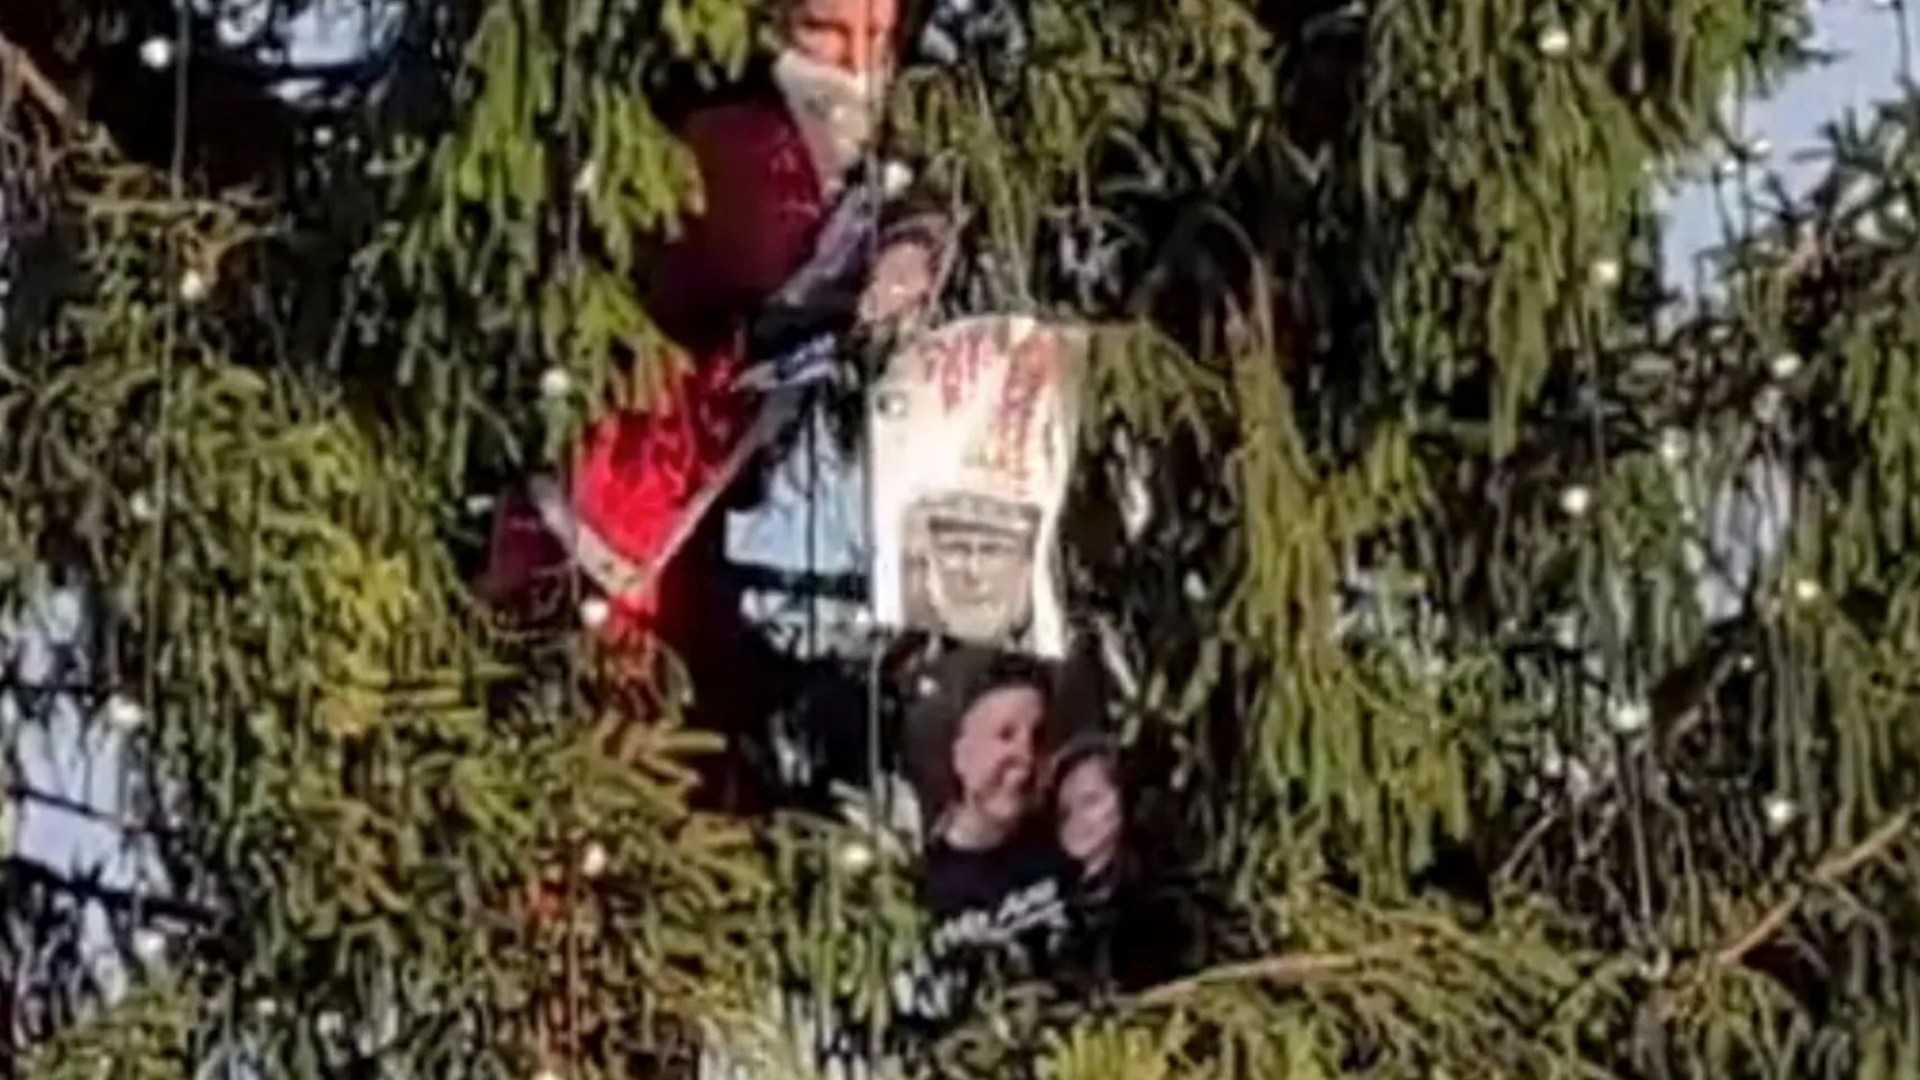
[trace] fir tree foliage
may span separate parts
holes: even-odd
[[[1914,701],[1914,304],[1912,103],[1834,133],[1834,176],[1810,199],[1783,202],[1730,250],[1720,300],[1677,310],[1653,286],[1645,212],[1652,171],[1717,139],[1720,101],[1803,60],[1804,7],[1777,0],[1259,4],[1243,0],[1031,0],[1017,64],[986,55],[905,73],[889,150],[911,159],[966,223],[964,303],[1088,318],[1100,326],[1074,552],[1076,606],[1116,628],[1130,683],[1117,706],[1161,902],[1184,912],[1120,942],[1155,954],[1148,975],[1086,995],[1033,984],[990,987],[934,1039],[901,1029],[889,983],[918,948],[909,850],[851,869],[845,827],[803,818],[744,824],[687,808],[699,739],[677,728],[671,684],[641,719],[593,712],[575,690],[592,657],[530,649],[490,627],[456,572],[475,539],[465,500],[558,451],[601,397],[644,398],[663,361],[631,283],[647,246],[699,192],[655,104],[670,80],[722,80],[747,61],[767,12],[732,0],[496,0],[409,6],[374,93],[321,116],[250,188],[220,189],[190,153],[145,159],[56,97],[8,98],[77,277],[30,327],[14,306],[0,379],[0,594],[15,602],[33,564],[73,566],[98,592],[109,686],[147,703],[138,767],[176,892],[205,912],[141,989],[39,1045],[29,1075],[173,1075],[240,1059],[271,1075],[526,1075],[557,1049],[579,1075],[660,1075],[714,1033],[805,1073],[798,1012],[850,1025],[855,1050],[942,1075],[1062,1077],[1899,1077],[1920,1070]],[[1725,619],[1697,598],[1702,568],[1725,556],[1703,509],[1759,466],[1790,476],[1792,541]],[[1155,514],[1137,531],[1106,514],[1143,459]],[[105,35],[115,9],[96,4],[73,38]]]

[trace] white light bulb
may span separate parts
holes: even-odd
[[[1777,793],[1767,797],[1763,805],[1763,812],[1769,828],[1776,831],[1784,828],[1794,820],[1798,812],[1797,805],[1790,798]]]
[[[203,300],[211,293],[211,282],[196,269],[190,268],[182,274],[179,284],[179,294],[181,299],[189,303],[197,303]]]
[[[165,69],[172,64],[175,53],[174,43],[168,38],[156,35],[143,42],[139,50],[140,61],[151,70]]]
[[[1600,288],[1610,288],[1618,285],[1622,279],[1623,269],[1619,260],[1612,258],[1602,258],[1594,262],[1590,269],[1590,276],[1593,283]]]
[[[123,732],[136,730],[144,724],[146,719],[146,710],[136,701],[123,695],[116,694],[109,698],[104,712],[106,721],[110,727]]]
[[[581,166],[576,174],[573,185],[573,191],[576,195],[585,196],[591,193],[597,185],[598,179],[598,170],[596,161],[589,160]]]
[[[589,597],[580,602],[579,613],[582,624],[589,629],[598,629],[606,624],[611,615],[611,609],[607,601],[599,597]]]
[[[1684,430],[1677,428],[1667,428],[1660,434],[1657,452],[1662,461],[1669,465],[1678,465],[1685,460],[1689,447],[1689,437]]]
[[[464,501],[464,507],[467,513],[474,516],[481,516],[489,513],[494,509],[496,502],[494,496],[485,494],[475,494],[467,497]]]
[[[1207,594],[1207,588],[1204,579],[1195,571],[1188,571],[1183,580],[1183,591],[1188,599],[1197,603],[1204,600]]]
[[[573,378],[566,369],[559,367],[551,367],[542,373],[539,382],[540,394],[550,400],[562,399],[572,392]]]
[[[1537,47],[1542,54],[1551,58],[1564,57],[1572,48],[1572,37],[1568,30],[1561,26],[1556,25],[1548,27],[1541,32],[1537,40]]]
[[[930,676],[923,676],[917,681],[916,688],[917,695],[923,698],[932,696],[939,691],[938,683]]]
[[[592,881],[600,877],[607,871],[610,861],[610,856],[605,846],[596,841],[588,844],[582,853],[580,870],[584,877]]]
[[[1542,775],[1549,780],[1558,780],[1565,776],[1566,770],[1566,761],[1563,755],[1557,750],[1549,750],[1543,758],[1540,767]]]
[[[904,164],[896,161],[888,161],[883,169],[882,186],[885,197],[889,199],[897,199],[903,196],[914,180],[914,171]]]
[[[1582,485],[1570,485],[1561,492],[1559,503],[1561,509],[1567,514],[1574,517],[1584,516],[1592,507],[1593,495],[1590,489]]]
[[[1750,653],[1741,653],[1736,660],[1736,667],[1742,673],[1750,674],[1758,669],[1758,659]]]
[[[1649,710],[1645,703],[1637,701],[1617,703],[1609,715],[1609,723],[1615,731],[1621,734],[1632,734],[1644,730],[1650,718]]]
[[[845,872],[853,874],[863,873],[874,865],[876,858],[873,848],[863,841],[853,840],[841,846],[837,854],[838,863]]]
[[[159,931],[149,928],[143,928],[132,934],[132,947],[136,956],[144,962],[153,963],[161,959],[164,955],[167,943],[165,935]]]
[[[1784,351],[1773,358],[1769,365],[1769,369],[1773,377],[1778,380],[1790,380],[1803,369],[1804,363],[1801,357],[1793,351]]]
[[[129,498],[128,509],[131,516],[136,522],[145,523],[153,521],[157,515],[157,510],[153,496],[145,490],[136,492]]]
[[[337,1038],[344,1030],[345,1026],[344,1018],[336,1011],[327,1010],[319,1015],[316,1020],[316,1031],[322,1038],[329,1039]]]
[[[1757,160],[1769,157],[1773,151],[1773,145],[1770,140],[1764,137],[1760,137],[1753,140],[1747,147],[1747,152],[1750,157]]]
[[[1802,578],[1795,581],[1793,591],[1795,598],[1802,603],[1812,603],[1820,599],[1823,591],[1819,582],[1810,578]]]

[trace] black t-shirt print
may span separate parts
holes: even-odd
[[[972,951],[1009,954],[1022,961],[1039,963],[1069,929],[1069,904],[1076,866],[1046,838],[1021,839],[986,851],[961,850],[936,840],[926,855],[928,903],[935,920],[929,947],[936,959]]]
[[[1071,929],[1070,902],[1075,868],[1060,850],[1044,836],[1014,841],[987,851],[959,850],[936,838],[924,856],[926,899],[934,924],[916,959],[894,979],[896,1006],[903,1021],[937,1030],[963,1013],[972,988],[995,971],[1014,978],[1042,975]]]

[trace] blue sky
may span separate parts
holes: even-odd
[[[1772,143],[1771,166],[1801,185],[1820,171],[1819,161],[1795,161],[1796,156],[1815,147],[1820,126],[1849,108],[1862,110],[1893,92],[1901,64],[1898,12],[1871,0],[1837,0],[1816,5],[1816,20],[1825,42],[1845,55],[1835,64],[1799,75],[1767,100],[1752,102],[1743,110],[1747,137]],[[809,530],[815,536],[821,569],[852,569],[859,564],[856,541],[861,532],[857,482],[834,483],[810,513],[804,494],[804,478],[789,472],[779,484],[767,510],[737,522],[735,549],[739,557],[796,568],[803,566]],[[120,804],[118,737],[98,725],[84,724],[70,701],[54,710],[50,726],[24,725],[15,740],[28,785],[106,811]],[[105,867],[108,881],[128,886],[140,881],[142,860],[128,855],[125,837],[112,826],[42,804],[13,807],[11,846],[23,855],[61,868]],[[1691,281],[1693,259],[1722,238],[1722,226],[1713,185],[1695,182],[1671,195],[1667,254],[1670,275],[1677,284]],[[25,652],[28,671],[45,667],[50,639],[82,618],[73,598],[46,595],[11,642],[0,624],[0,653]],[[295,61],[324,62],[352,54],[363,33],[351,20],[316,16],[296,51]],[[15,719],[0,700],[0,730],[12,731]],[[333,11],[353,11],[351,3],[334,3]],[[825,472],[841,471],[829,462]]]

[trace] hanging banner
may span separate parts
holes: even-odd
[[[869,422],[873,527],[873,598],[876,620],[889,627],[923,630],[1054,658],[1065,654],[1067,634],[1059,581],[1058,524],[1071,477],[1076,442],[1078,385],[1086,332],[1014,315],[964,319],[929,333],[894,355],[871,397]]]

